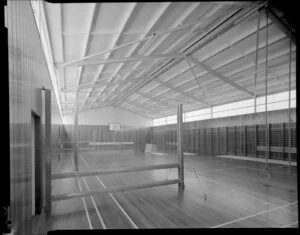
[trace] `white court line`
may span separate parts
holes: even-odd
[[[282,165],[277,167],[272,167],[270,168],[271,172],[272,173],[284,175],[289,176],[296,176],[298,175],[293,175],[284,173],[277,171],[273,171],[273,169],[278,169],[284,167],[289,167],[287,166]],[[250,169],[260,171],[264,170],[263,168],[261,169],[250,167],[241,166],[241,168]],[[234,166],[236,166],[236,165],[228,163],[226,163],[226,164]]]
[[[118,206],[120,209],[124,214],[130,222],[135,229],[139,228],[136,226],[136,225],[125,211],[118,202],[115,198],[110,192],[109,195],[114,201]],[[106,187],[103,182],[102,182],[98,176],[96,176],[97,180],[101,183],[104,188],[106,188]]]
[[[217,228],[222,227],[226,225],[238,222],[244,220],[255,217],[262,214],[268,213],[272,211],[287,207],[294,204],[298,203],[298,201],[294,201],[296,202],[289,203],[285,205],[281,206],[271,209],[267,210],[254,214],[244,217],[231,221],[215,226],[211,227],[212,228]]]
[[[91,167],[90,166],[87,162],[83,156],[80,156],[82,160],[86,165],[87,167]]]
[[[74,159],[71,155],[70,153],[69,157],[70,156],[72,162],[74,167],[75,167],[75,164]]]
[[[286,228],[299,223],[297,222],[299,221],[295,221],[291,223],[283,226],[280,228]]]
[[[222,184],[216,181],[209,179],[206,177],[202,176],[198,174],[196,175],[200,178],[204,178],[207,181],[209,181],[218,185],[222,186],[222,187],[237,191],[238,192],[244,194],[253,198],[257,200],[259,200],[267,204],[275,206],[279,206],[278,205],[271,202],[268,202],[263,199],[260,198],[266,195],[260,194],[255,192],[240,188],[236,186],[230,186],[226,184]],[[194,174],[188,172],[184,174],[194,175]],[[276,200],[284,201],[285,200],[279,199]],[[258,196],[253,195],[251,194],[255,194]],[[243,192],[243,190],[245,191],[247,192]],[[250,193],[245,193],[248,192]]]
[[[90,218],[88,212],[86,205],[85,198],[83,197],[82,199],[84,206],[87,217],[88,222],[90,229],[93,229]],[[78,185],[80,192],[82,192],[82,189],[78,178],[76,177]],[[75,165],[74,160],[71,156],[70,154],[70,157],[75,167]]]
[[[125,211],[118,202],[115,198],[110,192],[109,195],[114,201],[117,205],[127,218],[135,229],[139,228],[136,225]],[[106,187],[103,182],[102,182],[98,176],[96,176],[97,179],[104,188],[106,188]],[[86,162],[84,163],[88,166],[91,166]],[[81,159],[84,160],[84,159],[81,155]]]
[[[100,213],[96,204],[93,196],[90,196],[91,199],[94,206],[99,219],[103,228],[103,229],[107,229],[107,228],[104,222]],[[84,177],[83,176],[83,180],[88,190],[89,192],[90,190],[86,181]]]
[[[243,168],[241,167],[237,167],[239,166],[236,167],[222,168],[214,170],[199,170],[196,172],[217,172],[229,170],[234,169]]]
[[[107,228],[101,215],[96,204],[93,196],[90,196],[92,202],[95,209],[100,222],[103,228],[103,229],[107,229]],[[81,159],[86,165],[87,166],[89,167],[89,165],[85,160],[83,156],[80,156]],[[89,187],[84,177],[82,177],[85,184],[88,190],[89,191],[90,191]]]
[[[90,218],[88,212],[86,205],[85,198],[82,198],[82,199],[84,206],[88,221],[88,222],[90,229],[93,229]],[[76,178],[77,180],[80,191],[81,193],[82,191],[82,189],[78,178]]]

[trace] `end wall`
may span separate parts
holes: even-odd
[[[121,108],[117,107],[106,107],[108,108],[97,109],[79,113],[78,124],[81,125],[108,125],[111,123],[119,123],[124,126],[141,127],[150,127],[152,124],[152,119],[141,115],[136,114]],[[74,122],[74,114],[68,115],[63,115],[63,123],[66,125],[72,125]]]

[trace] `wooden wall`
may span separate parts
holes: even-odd
[[[31,120],[32,112],[41,119],[40,127],[41,133],[39,142],[44,143],[45,132],[50,132],[45,130],[43,120],[42,87],[53,90],[39,34],[36,25],[32,9],[29,1],[7,1],[7,17],[8,39],[9,67],[9,85],[10,147],[10,215],[12,222],[12,228],[15,230],[15,234],[32,234],[32,157],[31,152],[32,148],[31,129]],[[41,163],[46,152],[40,144]],[[57,105],[52,96],[53,109],[57,109]],[[40,188],[41,193],[44,189]]]
[[[265,157],[265,151],[257,151],[257,146],[265,146],[265,130],[264,117],[262,113],[259,114],[245,115],[230,117],[183,123],[183,133],[184,151],[198,153],[204,155],[231,155],[252,156]],[[270,147],[288,147],[288,135],[287,110],[269,112],[268,118],[269,124]],[[153,135],[151,141],[157,145],[159,151],[172,153],[176,153],[176,124],[171,125],[152,127],[150,131]],[[275,159],[288,160],[288,153],[270,151],[270,158]],[[296,122],[291,123],[291,142],[292,147],[296,147]],[[293,120],[295,120],[295,108],[292,111]],[[292,160],[296,160],[296,154],[292,153]]]
[[[134,145],[124,145],[123,148],[128,149],[133,149],[143,151],[146,143],[150,143],[150,137],[149,128],[140,128],[128,126],[123,126],[121,130],[116,132],[109,131],[109,125],[78,125],[78,145],[80,149],[89,149],[94,148],[94,145],[90,145],[91,142],[134,142]],[[71,150],[73,146],[74,125],[56,125],[55,127],[56,129],[61,128],[62,132],[63,132],[62,137],[63,148],[66,150]],[[96,145],[96,149],[109,150],[117,149],[116,147],[107,145]],[[58,148],[59,145],[56,143],[54,148]]]

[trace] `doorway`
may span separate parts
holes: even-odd
[[[31,189],[32,193],[32,201],[31,199],[32,205],[32,215],[40,214],[41,212],[41,158],[41,151],[40,130],[40,117],[32,111],[31,120],[31,153],[31,169],[32,185]]]

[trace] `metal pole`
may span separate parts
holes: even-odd
[[[292,173],[291,166],[291,113],[290,108],[291,104],[291,75],[292,51],[292,32],[290,29],[290,40],[289,57],[289,90],[288,107],[288,121],[289,125],[288,130],[288,140],[289,150],[288,154],[289,162],[289,173]]]
[[[258,65],[258,56],[259,40],[259,36],[260,20],[260,12],[258,8],[258,16],[257,29],[256,46],[256,56],[255,69],[254,86],[254,113],[256,113],[257,105],[256,106],[257,100],[257,96],[256,89],[257,81]]]
[[[96,149],[96,140],[95,136],[96,134],[94,129],[93,134],[93,139],[94,145],[94,149]]]
[[[75,100],[75,104],[74,121],[74,159],[75,167],[75,171],[79,171],[78,162],[78,95],[76,92]]]
[[[180,181],[178,185],[179,189],[179,193],[182,193],[184,190],[184,169],[183,148],[182,129],[182,104],[178,104],[177,111],[177,153],[179,166],[178,171],[178,175],[179,181]]]
[[[268,140],[269,142],[268,133],[268,118],[267,103],[267,99],[268,91],[267,87],[268,69],[268,10],[267,8],[265,9],[266,13],[266,58],[265,81],[265,149],[266,167],[264,168],[268,169],[269,168],[268,163],[269,154],[268,147]]]
[[[59,130],[59,162],[61,159],[61,150],[62,152],[61,147],[61,132],[60,128],[61,129],[59,124],[58,128],[59,128],[58,132]]]

